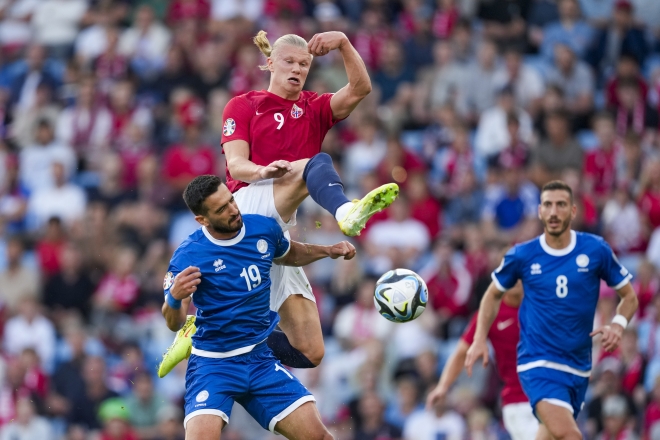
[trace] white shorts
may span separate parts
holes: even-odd
[[[289,229],[296,225],[296,213],[293,214],[289,222],[284,222],[275,207],[272,178],[254,183],[240,189],[233,195],[242,214],[257,214],[274,218],[282,228],[286,237],[290,240]],[[298,267],[282,266],[273,264],[271,271],[271,292],[270,309],[277,312],[288,296],[299,294],[312,301],[316,302],[309,282],[302,268]]]
[[[529,402],[506,404],[502,409],[504,425],[513,440],[531,440],[535,439],[539,424],[533,413],[532,408]]]

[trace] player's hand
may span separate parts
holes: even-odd
[[[426,401],[426,409],[431,410],[441,401],[445,398],[447,394],[447,390],[439,384],[428,394]]]
[[[489,356],[488,347],[485,341],[479,341],[475,340],[472,345],[468,349],[466,357],[465,365],[467,372],[469,378],[472,374],[472,368],[479,358],[483,358],[483,366],[486,367],[489,361]]]
[[[618,324],[609,324],[611,325],[606,325],[590,333],[591,338],[601,333],[602,337],[601,343],[603,348],[606,352],[611,352],[617,349],[621,340],[623,332],[623,327]]]
[[[179,300],[189,297],[197,290],[197,285],[199,285],[201,281],[201,273],[199,268],[190,266],[185,269],[176,276],[170,289],[170,294],[174,299]]]
[[[270,164],[259,169],[258,173],[260,178],[263,179],[279,178],[294,170],[293,169],[291,163],[285,160],[279,160],[273,162]]]
[[[342,257],[346,260],[351,260],[356,254],[356,250],[354,246],[350,242],[346,241],[342,241],[330,247],[330,258],[335,259]]]
[[[315,56],[322,56],[327,54],[332,50],[340,48],[348,39],[344,33],[336,31],[332,31],[313,35],[308,44],[308,49],[309,53]]]

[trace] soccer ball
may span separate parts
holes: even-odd
[[[425,310],[428,298],[428,290],[425,282],[418,274],[413,271],[406,269],[395,269],[387,272],[377,281],[374,296],[374,302],[379,313],[388,320],[401,323],[411,321],[419,317]]]

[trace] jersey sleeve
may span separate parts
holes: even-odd
[[[516,254],[517,246],[514,246],[506,253],[499,267],[492,272],[491,277],[498,289],[503,292],[512,288],[516,283],[520,277],[519,262]]]
[[[332,109],[330,103],[331,99],[334,94],[330,93],[325,93],[318,96],[311,100],[312,105],[318,113],[320,117],[321,127],[326,133],[332,127],[341,120],[333,118]]]
[[[607,285],[615,290],[619,289],[626,285],[632,278],[632,274],[621,264],[609,245],[608,243],[603,240],[601,241],[602,263],[600,270],[600,276],[607,284]]]
[[[169,293],[174,281],[175,277],[188,266],[187,262],[179,247],[174,253],[171,259],[169,264],[168,271],[165,276],[163,282],[164,296]]]
[[[461,339],[469,345],[473,344],[475,334],[476,332],[478,316],[478,313],[475,313],[471,319],[469,323],[461,337]]]
[[[250,125],[252,117],[255,113],[252,107],[248,101],[244,96],[238,96],[231,99],[226,106],[223,112],[223,132],[221,142],[223,144],[230,141],[237,140],[243,140],[250,143]]]
[[[274,219],[270,218],[268,219],[271,223],[270,228],[273,238],[275,245],[274,259],[278,259],[283,257],[289,252],[291,244],[289,240],[285,235],[279,224],[274,220]]]

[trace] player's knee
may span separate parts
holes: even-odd
[[[305,356],[310,362],[316,366],[320,365],[325,353],[324,345],[322,344],[318,345],[314,344],[305,344],[306,346],[303,350],[299,349]]]
[[[583,437],[581,433],[577,427],[572,427],[563,432],[558,434],[558,435],[553,436],[558,440],[581,440],[584,438]]]

